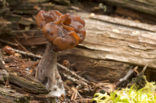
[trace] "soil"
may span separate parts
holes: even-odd
[[[117,83],[121,77],[122,77],[127,73],[128,69],[135,67],[134,65],[119,62],[106,60],[98,60],[90,58],[74,55],[60,55],[58,58],[58,62],[63,65],[67,67],[72,71],[73,71],[78,75],[84,78],[89,81],[90,86],[84,86],[80,88],[79,85],[72,81],[68,79],[62,75],[67,95],[66,98],[67,96],[66,102],[73,103],[89,103],[96,92],[103,90],[106,92],[109,92],[115,89],[115,83]],[[17,37],[8,37],[4,36],[0,37],[5,41],[7,41],[11,42],[11,44],[7,42],[0,42],[0,49],[2,49],[3,55],[3,59],[5,63],[5,66],[9,72],[10,72],[28,79],[35,76],[36,67],[40,59],[38,58],[32,57],[28,55],[24,55],[14,51],[5,50],[4,47],[6,46],[23,51],[33,53],[37,55],[42,55],[45,48],[45,46],[46,42],[42,39],[33,39],[33,38],[35,34],[29,34],[26,39],[25,35],[21,35]],[[99,8],[99,3],[91,2],[89,2],[90,6],[91,7],[87,7],[88,3],[84,2],[80,3],[81,2],[76,2],[71,5],[67,8],[70,8],[72,12],[82,11],[84,10],[87,12],[92,12],[117,17],[128,19],[131,19],[138,22],[147,22],[151,24],[154,23],[153,21],[145,16],[145,17],[140,18],[140,15],[145,15],[143,14],[139,14],[132,10],[124,9],[125,8],[110,7],[109,10],[104,12],[103,9]],[[53,7],[63,12],[66,12],[66,7],[68,6],[57,5]],[[37,103],[44,102],[41,100],[31,100],[31,102],[29,103]],[[17,91],[21,93],[26,93],[26,91]],[[59,69],[60,72],[66,72],[61,69]],[[15,89],[15,86],[10,85],[11,87]],[[124,13],[128,11],[130,11],[130,13]],[[41,34],[37,36],[41,37]],[[153,76],[152,80],[155,80]]]

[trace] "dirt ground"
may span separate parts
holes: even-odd
[[[121,77],[125,76],[128,70],[135,67],[136,65],[129,64],[115,61],[107,60],[99,60],[91,58],[70,54],[65,55],[60,53],[59,57],[58,58],[58,63],[59,63],[75,73],[79,76],[87,80],[88,81],[87,85],[82,85],[84,81],[79,80],[81,83],[78,82],[79,79],[75,77],[60,67],[59,68],[59,72],[60,72],[63,79],[66,91],[66,97],[68,97],[64,100],[69,103],[90,103],[94,93],[101,91],[105,92],[109,92],[115,89],[115,85],[119,80]],[[46,43],[44,38],[43,40],[41,34],[40,34],[36,36],[40,38],[34,38],[34,34],[22,34],[22,35],[14,37],[12,37],[2,36],[0,42],[0,48],[2,52],[3,56],[3,61],[5,62],[5,66],[8,71],[9,72],[24,78],[28,79],[34,78],[36,70],[36,66],[38,65],[40,58],[38,55],[40,56],[44,53],[45,45]],[[113,17],[117,17],[136,21],[136,22],[155,23],[151,20],[150,20],[145,16],[141,18],[140,17],[141,14],[136,13],[135,11],[121,8],[112,7],[108,7],[108,10],[104,11],[103,9],[98,6],[102,4],[90,2],[89,4],[85,2],[80,3],[79,1],[77,4],[73,4],[69,6],[64,6],[55,4],[54,9],[58,9],[62,12],[68,12],[66,11],[74,12],[78,12],[85,11],[85,12],[101,14],[106,15]],[[16,85],[8,83],[7,87],[15,90],[20,93],[27,95],[35,95],[27,92],[27,91],[20,89],[20,87],[16,87]],[[32,99],[29,103],[45,103],[45,101],[36,99]],[[30,55],[29,53],[33,53],[35,56]],[[37,28],[35,27],[31,27],[28,29]],[[69,75],[65,77],[64,73]],[[150,78],[153,81],[155,77]],[[75,78],[76,80],[71,79],[71,78]],[[88,8],[87,5],[91,5]],[[128,14],[127,11],[131,11]],[[148,76],[148,71],[147,73],[147,78]],[[24,51],[22,52],[19,51]]]

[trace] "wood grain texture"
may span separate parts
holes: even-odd
[[[75,48],[71,50],[65,51],[70,54],[70,53],[78,55],[85,56],[96,59],[113,60],[127,63],[131,64],[144,65],[148,63],[149,67],[156,68],[156,36],[155,25],[152,25],[140,23],[130,20],[123,20],[118,18],[114,18],[106,16],[96,16],[96,19],[91,19],[95,17],[89,17],[86,13],[82,13],[78,15],[80,15],[85,18],[86,23],[87,35],[86,39],[85,40],[82,44],[80,44],[78,48]]]
[[[134,10],[142,12],[148,14],[155,15],[156,17],[156,10],[155,12],[156,7],[155,4],[156,6],[156,1],[154,0],[101,0],[104,2],[108,4],[116,5],[116,6],[129,8]]]
[[[16,91],[9,88],[4,87],[0,87],[0,103],[29,103],[30,98],[27,96],[23,94],[17,93]]]

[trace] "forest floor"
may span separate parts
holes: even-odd
[[[98,65],[97,61],[87,60],[90,58],[81,57],[73,55],[61,55],[58,59],[59,64],[60,64],[69,69],[69,71],[64,69],[63,70],[61,66],[60,65],[59,70],[63,79],[65,88],[66,90],[66,100],[65,98],[66,103],[90,103],[93,96],[96,92],[109,92],[113,91],[116,87],[117,82],[119,82],[119,79],[126,75],[126,73],[121,73],[123,74],[116,77],[119,77],[116,80],[112,78],[113,72],[109,72],[114,69],[108,70],[100,70],[100,68],[98,68],[91,70],[87,68],[85,69],[83,66],[83,62],[85,65],[91,66],[89,63],[96,65]],[[32,38],[30,40],[29,35],[27,35],[23,34],[20,38],[18,37],[11,40],[5,37],[5,38],[0,39],[0,48],[3,56],[3,60],[2,60],[8,72],[16,76],[17,75],[20,77],[30,80],[35,77],[36,67],[37,66],[45,48],[45,46],[46,42],[44,40],[40,39],[36,39],[36,40]],[[93,3],[89,4],[85,3],[83,5],[80,3],[76,5],[74,4],[69,7],[65,6],[62,6],[58,5],[54,6],[54,9],[58,9],[63,12],[67,12],[65,8],[69,8],[70,12],[79,12],[83,11],[88,12],[91,16],[95,14],[96,13],[102,15],[107,15],[112,17],[116,17],[124,19],[132,20],[138,22],[142,22],[152,24],[153,22],[147,19],[141,19],[132,11],[130,14],[122,15],[126,13],[125,12],[123,8],[117,8],[121,10],[115,10],[115,8],[113,7],[108,8],[107,6],[108,10],[104,10],[103,4]],[[32,97],[37,94],[34,94],[30,92],[29,92],[21,87],[15,83],[14,82],[10,82],[6,80],[5,83],[0,83],[1,86],[4,86],[5,90],[7,88],[12,89],[19,93],[24,95],[25,96],[30,97],[30,103],[46,103],[46,102],[43,95],[40,97]],[[107,69],[110,64],[114,65],[114,68],[122,68],[119,66],[122,66],[123,70],[127,71],[129,71],[124,68],[130,68],[135,69],[136,66],[128,64],[120,63],[119,63],[115,61],[108,61],[104,61],[107,66],[106,67]],[[102,72],[106,72],[110,75],[104,76],[105,73],[99,73]],[[120,70],[115,72],[115,76],[116,75],[120,72]],[[24,46],[25,42],[29,42],[29,45],[25,45]],[[89,8],[85,6],[90,5],[92,6]],[[27,40],[24,38],[29,38],[29,41],[25,41]],[[63,96],[59,101],[63,101]],[[37,45],[33,45],[35,41]],[[105,79],[101,79],[102,75]],[[78,67],[77,69],[77,65],[82,65]],[[71,70],[74,74],[74,75],[70,72]],[[87,64],[85,64],[86,62],[84,61],[88,61]],[[74,63],[76,62],[80,63],[78,64]],[[103,7],[100,7],[100,5],[103,6]],[[1,95],[0,98],[1,100]],[[27,102],[22,102],[25,103]]]

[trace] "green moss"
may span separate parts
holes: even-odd
[[[132,88],[127,88],[120,90],[113,91],[109,96],[106,92],[105,94],[100,93],[96,93],[93,98],[92,101],[95,103],[156,103],[156,85],[152,82],[147,82],[144,88],[138,90],[134,89],[134,86],[130,87]]]

